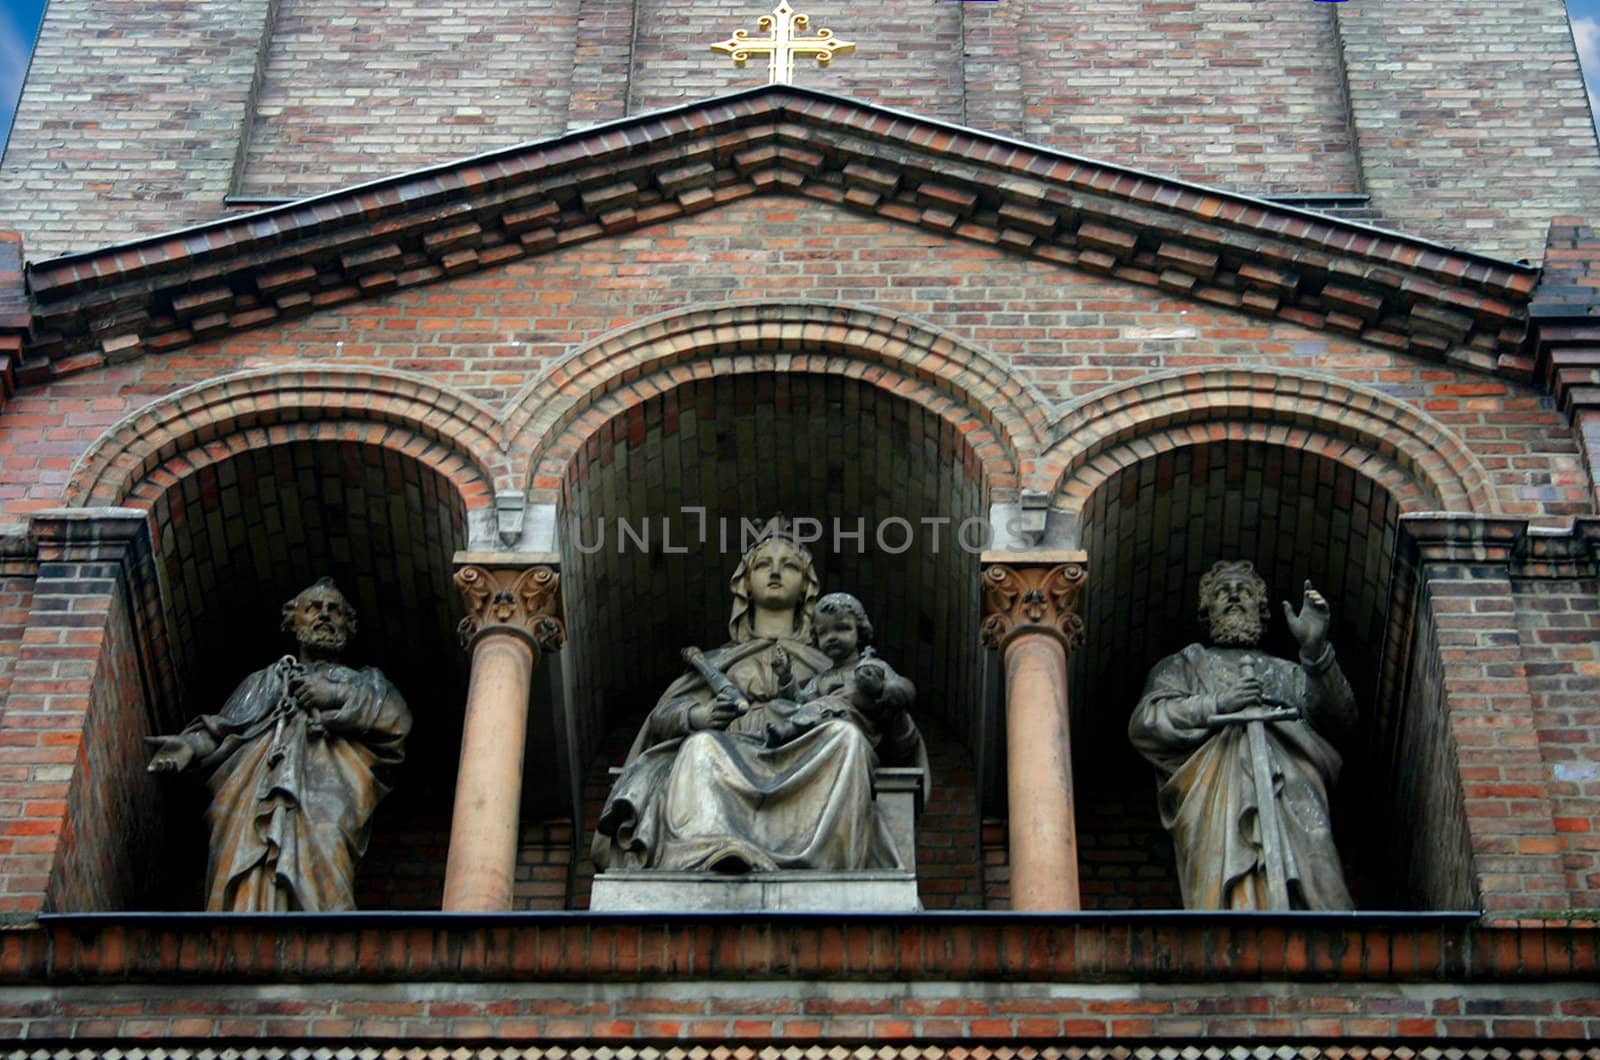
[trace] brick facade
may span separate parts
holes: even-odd
[[[1132,0],[1006,0],[993,4],[934,4],[912,14],[890,0],[805,9],[860,50],[825,70],[804,69],[804,85],[1134,167],[1261,195],[1372,196],[1365,218],[1506,258],[1539,257],[1550,217],[1594,210],[1600,165],[1562,0],[1520,0],[1486,9],[1471,3],[1318,5],[1305,0],[1200,0],[1175,7]],[[228,213],[230,196],[294,198],[763,83],[760,60],[743,72],[706,49],[738,28],[754,32],[761,5],[618,3],[613,0],[463,0],[385,5],[379,13],[353,0],[231,0],[226,5],[180,0],[141,5],[136,13],[108,0],[57,0],[49,8],[0,177],[0,228],[19,230],[41,258],[209,220]]]
[[[0,686],[0,1034],[51,1051],[70,1039],[141,1039],[177,1060],[257,1040],[366,1055],[609,1047],[650,1060],[846,1060],[863,1041],[895,1041],[879,1060],[935,1060],[960,1039],[992,1058],[1035,1060],[1064,1039],[1097,1039],[1068,1060],[1185,1060],[1197,1038],[1306,1057],[1474,1060],[1473,1039],[1580,1054],[1600,1033],[1600,803],[1596,329],[1600,248],[1582,217],[1600,183],[1558,2],[1526,0],[1495,11],[1303,2],[897,4],[811,13],[848,38],[858,17],[879,39],[802,89],[731,90],[748,75],[702,62],[703,42],[754,20],[736,5],[560,0],[541,3],[145,5],[119,31],[163,55],[160,73],[135,69],[141,50],[81,47],[122,4],[55,0],[0,184],[36,262],[0,238],[0,521]],[[825,585],[864,597],[887,658],[916,681],[936,785],[917,834],[921,916],[594,915],[589,840],[614,767],[686,643],[720,641],[732,555],[689,527],[693,506],[713,521],[786,513],[864,525],[853,552],[826,522],[815,549]],[[1196,577],[1222,554],[1254,558],[1281,598],[1310,578],[1333,602],[1335,647],[1360,701],[1332,811],[1358,914],[1183,914],[1147,768],[1126,745],[1127,718],[1151,663],[1193,639]],[[203,791],[148,776],[140,736],[174,729],[280,652],[277,604],[318,574],[333,573],[362,613],[354,661],[382,666],[410,701],[416,724],[357,881],[362,913],[268,919],[197,914]],[[979,557],[957,534],[1022,516],[1007,545],[1086,551],[1085,640],[1068,670],[1082,912],[1013,914],[1000,662],[979,647]],[[568,638],[533,674],[510,913],[439,915],[467,680],[452,573],[462,550],[558,557]],[[1249,195],[1366,195],[1391,233]],[[692,546],[584,547],[597,525],[624,521]],[[222,214],[228,193],[322,196],[145,239]],[[88,55],[126,68],[73,100]],[[896,552],[867,526],[903,519],[916,545]],[[111,150],[130,131],[142,156]]]

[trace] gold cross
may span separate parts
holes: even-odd
[[[814,36],[795,36],[796,31],[802,33],[809,28],[809,15],[795,13],[786,0],[781,0],[771,15],[760,16],[758,29],[770,31],[771,37],[751,39],[744,30],[737,30],[731,38],[711,45],[711,50],[727,53],[737,67],[744,67],[753,54],[766,54],[769,58],[769,83],[792,84],[795,56],[815,57],[819,67],[827,66],[834,55],[847,54],[855,49],[854,43],[836,39],[830,29],[819,29]]]

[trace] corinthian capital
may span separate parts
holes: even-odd
[[[999,650],[1021,633],[1044,633],[1058,638],[1069,652],[1083,643],[1086,628],[1079,610],[1079,597],[1086,578],[1086,556],[1080,552],[1053,551],[1036,553],[987,553],[982,560],[983,616],[979,634],[985,647]]]
[[[554,565],[545,563],[522,565],[461,562],[459,558],[454,582],[462,596],[467,613],[458,628],[465,648],[484,635],[496,632],[507,632],[524,638],[543,651],[557,651],[565,642],[566,632],[561,616],[560,576]]]

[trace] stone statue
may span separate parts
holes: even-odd
[[[892,761],[915,761],[920,749],[920,735],[908,712],[916,692],[911,682],[898,674],[874,651],[874,629],[859,599],[848,593],[825,594],[815,605],[813,619],[815,643],[831,664],[794,693],[792,681],[780,689],[780,696],[794,698],[801,707],[793,713],[787,727],[769,725],[769,742],[781,742],[829,718],[844,718],[866,733],[875,750]],[[781,681],[789,677],[786,659],[774,660]]]
[[[147,738],[158,747],[147,768],[154,773],[205,770],[211,791],[207,909],[211,911],[329,911],[354,909],[353,882],[356,866],[367,845],[371,814],[389,789],[376,776],[375,769],[400,763],[412,717],[398,692],[377,668],[351,669],[334,660],[355,630],[355,612],[329,578],[322,578],[283,606],[283,628],[298,638],[299,652],[245,678],[218,714],[198,717],[178,734]]]
[[[1212,648],[1194,644],[1160,662],[1152,671],[1129,725],[1130,740],[1158,772],[1160,818],[1172,836],[1186,909],[1352,909],[1331,831],[1327,795],[1341,768],[1341,759],[1326,736],[1355,723],[1355,699],[1327,640],[1331,616],[1327,602],[1307,580],[1299,613],[1283,603],[1285,618],[1300,647],[1298,662],[1280,659],[1255,651],[1270,613],[1266,584],[1248,561],[1217,562],[1199,583],[1201,617],[1209,622]]]
[[[865,615],[845,611],[839,630],[826,634],[822,651],[810,643],[819,583],[808,553],[773,527],[744,557],[729,582],[734,598],[728,644],[703,654],[685,649],[692,668],[668,687],[645,721],[602,812],[592,848],[597,867],[733,872],[807,868],[845,870],[898,867],[897,853],[874,800],[873,769],[881,764],[926,766],[926,750],[907,712],[910,686],[880,662],[870,677],[855,663]],[[802,705],[792,698],[797,684],[813,688],[813,701]]]

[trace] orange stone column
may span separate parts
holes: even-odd
[[[518,840],[524,748],[531,677],[543,651],[558,650],[565,639],[557,571],[552,563],[514,564],[501,557],[477,557],[458,553],[455,581],[468,610],[460,628],[464,646],[473,654],[445,878],[443,905],[445,911],[497,911],[510,909]]]
[[[1068,653],[1083,642],[1084,626],[1076,603],[1086,575],[1083,552],[1042,551],[1021,553],[986,553],[983,557],[983,621],[980,632],[985,646],[1003,652],[1005,675],[1011,900],[1013,910],[1055,911],[1081,909],[1079,888],[1067,692]]]

